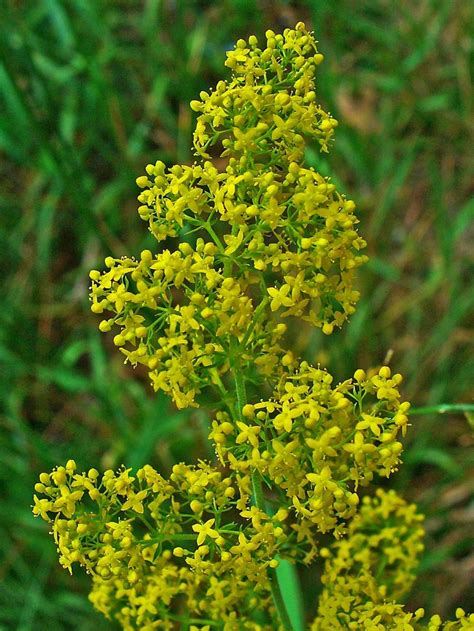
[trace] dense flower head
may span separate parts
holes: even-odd
[[[422,620],[425,614],[423,609],[419,609],[414,613],[406,612],[404,606],[396,601],[407,594],[414,581],[418,562],[423,546],[424,530],[422,526],[423,518],[414,504],[408,504],[393,491],[378,489],[374,497],[365,497],[357,516],[351,521],[346,537],[338,541],[329,549],[321,549],[321,555],[327,558],[322,578],[323,590],[319,598],[317,615],[311,627],[311,631],[327,631],[368,629],[372,631],[411,631],[474,628],[474,616],[466,616],[463,610],[458,610],[456,621],[442,623],[440,616],[432,616],[426,623]]]
[[[272,297],[271,309],[284,317],[292,315],[305,319],[317,326],[341,325],[352,312],[359,295],[353,288],[355,269],[368,259],[361,251],[367,243],[358,235],[354,203],[340,194],[332,183],[311,168],[292,162],[285,173],[270,167],[260,171],[240,170],[232,161],[222,173],[208,161],[204,165],[174,166],[168,172],[161,161],[147,167],[148,175],[137,180],[144,189],[139,197],[141,217],[149,222],[151,232],[159,241],[171,237],[196,241],[197,235],[210,242],[207,247],[214,251],[214,266],[219,272],[243,282],[243,291],[254,288],[253,294]]]
[[[220,81],[214,91],[200,93],[200,100],[191,101],[191,107],[200,113],[194,135],[194,146],[199,155],[209,158],[209,149],[218,143],[224,150],[222,155],[234,157],[242,166],[254,168],[267,163],[283,166],[303,158],[306,139],[316,139],[324,151],[328,150],[337,122],[317,104],[315,89],[315,78],[317,67],[323,60],[323,56],[318,52],[315,39],[301,21],[294,29],[286,28],[283,34],[276,34],[270,30],[266,31],[266,44],[260,47],[256,36],[238,40],[234,50],[227,53],[226,65],[233,71],[230,82]]]
[[[167,480],[147,464],[133,476],[130,469],[108,470],[101,477],[95,468],[86,473],[78,473],[73,460],[49,473],[42,473],[35,489],[42,497],[35,496],[34,513],[51,523],[62,565],[70,570],[75,563],[82,565],[93,577],[93,587],[90,597],[97,609],[120,622],[124,629],[173,628],[173,621],[181,609],[191,618],[220,620],[228,631],[240,629],[273,629],[279,626],[258,626],[253,617],[252,610],[265,611],[272,622],[273,614],[267,570],[279,565],[275,555],[289,543],[280,525],[281,513],[271,517],[256,508],[249,510],[248,500],[250,483],[241,476],[229,477],[202,461],[196,466],[176,464]],[[157,614],[162,614],[167,626],[155,627]]]
[[[315,104],[314,75],[322,57],[317,51],[313,36],[300,24],[293,30],[287,29],[283,35],[267,34],[267,47],[262,51],[252,36],[247,44],[240,40],[226,62],[234,71],[230,83],[220,81],[215,91],[191,105],[199,112],[194,140],[200,158],[194,165],[176,165],[167,170],[163,162],[150,163],[137,182],[141,189],[139,213],[158,242],[167,242],[156,254],[146,249],[136,261],[133,257],[106,260],[107,272],[91,271],[92,311],[112,315],[99,326],[103,332],[119,326],[115,341],[130,362],[148,365],[153,387],[170,392],[179,408],[196,404],[196,396],[206,384],[214,384],[226,371],[231,337],[263,365],[264,375],[275,368],[276,343],[282,334],[278,319],[291,317],[306,320],[329,334],[352,314],[360,294],[354,289],[354,271],[368,259],[361,251],[367,243],[358,235],[354,203],[340,194],[330,180],[304,165],[304,142],[315,137],[326,150],[336,122]],[[226,165],[220,171],[206,152],[218,139]]]
[[[148,367],[152,386],[170,394],[179,408],[195,405],[196,396],[208,385],[219,388],[221,379],[229,370],[230,347],[235,337],[239,340],[241,360],[251,370],[257,368],[262,375],[272,372],[278,362],[279,341],[287,328],[257,316],[252,300],[245,292],[249,285],[245,280],[226,276],[215,266],[216,246],[199,240],[194,250],[186,242],[173,252],[165,250],[154,257],[149,250],[142,251],[139,262],[132,258],[113,259],[109,257],[106,262],[110,269],[106,273],[93,272],[92,309],[97,313],[112,310],[114,317],[101,321],[100,329],[108,332],[114,325],[121,328],[113,340],[133,365],[142,364]]]
[[[241,411],[240,420],[233,422],[229,416],[221,412],[213,422],[210,437],[222,462],[227,462],[233,469],[243,472],[255,469],[275,488],[283,492],[282,503],[289,500],[300,521],[309,520],[320,532],[333,531],[338,535],[344,532],[346,521],[355,515],[359,501],[358,488],[372,481],[374,474],[389,476],[398,466],[402,449],[399,437],[405,434],[408,422],[409,403],[401,402],[398,387],[403,378],[398,374],[393,375],[386,365],[369,376],[359,369],[352,378],[333,386],[333,378],[327,371],[302,362],[281,377],[270,400],[246,404]]]

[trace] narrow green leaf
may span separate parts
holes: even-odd
[[[407,453],[406,462],[417,464],[423,463],[433,465],[455,477],[461,476],[463,472],[462,468],[451,455],[444,450],[433,447],[424,446],[418,449],[414,449]]]
[[[64,367],[59,366],[53,369],[45,366],[39,366],[37,372],[39,380],[49,383],[53,383],[66,391],[74,393],[88,391],[90,387],[89,380],[78,372]]]
[[[430,406],[414,408],[410,409],[410,415],[425,415],[436,414],[457,413],[461,413],[474,412],[474,404],[464,403],[459,404],[442,404]]]
[[[58,202],[57,196],[53,194],[49,194],[44,200],[38,212],[37,237],[37,267],[40,273],[44,273],[48,268],[50,263],[53,237],[54,220]]]
[[[297,572],[294,565],[287,560],[283,559],[279,559],[279,565],[276,569],[278,580],[282,593],[283,600],[290,619],[292,623],[294,631],[304,631],[305,627],[304,620],[304,609],[302,595]]]
[[[367,268],[383,278],[391,282],[398,281],[400,277],[400,270],[385,260],[380,258],[376,256],[372,256],[369,260],[367,264]]]
[[[27,127],[30,121],[30,117],[22,96],[12,79],[3,63],[0,60],[0,94],[5,103],[9,113],[8,120],[10,128],[14,125],[16,127]]]
[[[74,30],[68,15],[64,8],[64,3],[57,0],[43,0],[45,6],[46,6],[49,13],[50,19],[56,34],[59,44],[66,49],[70,49],[73,45],[75,41]]]
[[[406,154],[398,165],[388,185],[384,196],[381,202],[376,209],[373,220],[372,240],[376,237],[382,228],[387,218],[387,216],[394,204],[397,196],[408,176],[417,156],[416,147],[416,142],[409,149]]]
[[[452,235],[453,241],[455,241],[464,234],[468,227],[474,225],[474,197],[467,201],[465,205],[459,210],[454,220],[454,225],[452,229]]]

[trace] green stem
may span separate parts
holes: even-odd
[[[224,254],[224,248],[219,238],[208,221],[203,226],[206,230],[213,240],[216,246],[221,254]]]
[[[240,350],[238,342],[236,338],[232,336],[230,346],[232,362],[232,366],[235,385],[237,402],[237,408],[238,420],[242,412],[242,409],[246,403],[246,392],[244,376],[241,369],[239,355]]]
[[[166,542],[183,542],[187,541],[191,542],[195,542],[197,537],[196,535],[189,534],[172,534],[168,535],[164,534],[162,535],[158,535],[145,540],[144,539],[137,542],[144,545],[144,547],[157,543]]]
[[[238,343],[236,338],[232,338],[231,343],[231,361],[235,385],[238,413],[238,419],[246,402],[246,398],[245,379],[240,364]],[[286,631],[293,631],[293,627],[284,603],[277,573],[274,568],[268,568],[268,573],[271,591],[274,604],[281,622]],[[253,470],[251,474],[251,479],[253,491],[253,497],[254,505],[264,512],[266,512],[265,501],[260,476],[257,470]]]
[[[213,384],[215,385],[224,401],[225,399],[226,401],[227,394],[228,394],[222,381],[219,375],[217,368],[213,367],[209,371],[213,380]]]
[[[293,627],[284,603],[277,573],[274,568],[268,568],[268,572],[271,592],[275,607],[281,622],[286,631],[293,631]],[[261,480],[258,471],[252,470],[251,477],[254,500],[255,505],[265,513],[265,503]]]
[[[437,414],[450,413],[459,413],[474,412],[474,404],[442,404],[430,406],[409,409],[409,415]]]
[[[245,348],[250,337],[254,329],[260,318],[260,316],[267,305],[269,300],[268,296],[266,296],[259,305],[255,311],[252,322],[247,331],[242,341],[241,346]]]
[[[179,622],[183,622],[189,624],[207,624],[214,627],[220,628],[221,624],[214,621],[203,618],[190,618],[186,616],[180,616],[175,614],[171,614],[171,613],[167,611],[166,616],[171,619]]]

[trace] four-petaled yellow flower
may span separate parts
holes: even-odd
[[[250,443],[253,447],[258,447],[259,442],[257,437],[261,430],[260,426],[250,426],[240,420],[235,423],[240,431],[236,438],[236,443],[239,444],[246,442]]]
[[[198,533],[197,542],[198,546],[201,546],[203,544],[207,537],[209,537],[216,540],[219,536],[219,532],[212,528],[215,522],[215,518],[211,518],[203,524],[193,524],[192,528],[194,532]]]

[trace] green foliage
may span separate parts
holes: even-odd
[[[207,455],[203,418],[195,412],[191,424],[170,408],[165,398],[150,397],[145,374],[137,371],[136,380],[122,379],[126,370],[97,332],[87,302],[87,271],[111,251],[115,257],[148,246],[134,207],[135,179],[145,163],[157,160],[188,162],[192,124],[187,104],[222,73],[222,55],[236,37],[305,20],[320,34],[327,62],[321,69],[319,90],[326,108],[342,121],[330,161],[310,152],[308,156],[322,173],[338,173],[334,183],[351,194],[364,211],[362,231],[370,245],[371,262],[360,278],[362,299],[346,330],[329,338],[311,337],[308,357],[322,359],[334,373],[346,374],[359,365],[379,365],[393,347],[393,365],[407,377],[403,395],[422,406],[472,401],[473,352],[468,319],[474,305],[471,280],[474,267],[471,248],[474,207],[469,198],[469,118],[471,111],[468,64],[471,7],[462,1],[431,0],[414,10],[411,2],[301,2],[296,10],[281,0],[264,11],[258,2],[170,3],[151,0],[141,3],[40,0],[28,3],[3,2],[0,12],[0,148],[1,152],[0,237],[4,267],[3,306],[0,313],[1,415],[0,472],[2,481],[0,629],[110,628],[85,601],[86,582],[57,573],[55,547],[46,541],[43,527],[30,516],[31,487],[38,473],[73,455],[82,466],[138,466],[149,460],[159,469],[169,470],[175,461]],[[412,440],[397,480],[433,519],[423,567],[437,577],[431,597],[421,579],[418,589],[442,614],[452,614],[470,580],[459,561],[454,591],[449,564],[467,557],[471,524],[464,508],[472,491],[465,480],[473,434],[463,415],[454,409],[441,416],[434,411],[413,419]],[[294,344],[307,345],[307,331]]]

